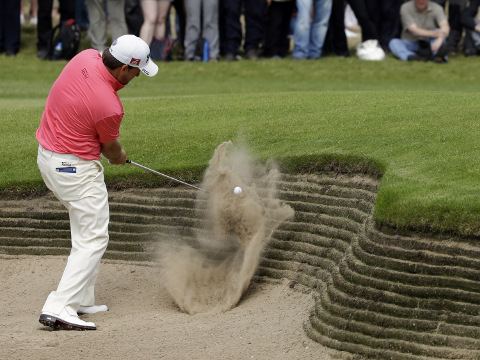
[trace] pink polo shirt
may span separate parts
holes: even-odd
[[[116,92],[124,87],[107,70],[98,51],[90,49],[78,54],[67,64],[51,88],[42,117],[40,126],[36,133],[37,139],[42,147],[53,152],[72,154],[87,160],[95,160],[100,158],[101,144],[113,141],[119,136],[119,127],[124,114],[123,107]]]

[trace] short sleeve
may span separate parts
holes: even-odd
[[[123,114],[110,117],[104,118],[96,122],[96,128],[98,136],[100,143],[107,143],[113,141],[119,137],[119,129],[121,122],[123,118]]]

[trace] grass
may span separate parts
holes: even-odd
[[[264,60],[259,62],[240,61],[233,63],[195,63],[175,62],[160,64],[160,72],[155,78],[139,77],[118,93],[126,109],[120,139],[132,160],[186,181],[198,181],[217,145],[226,140],[245,143],[255,157],[261,160],[275,157],[287,172],[309,171],[339,166],[344,171],[359,171],[382,176],[376,205],[375,218],[378,223],[398,228],[471,236],[480,236],[480,139],[478,59],[459,57],[444,65],[429,63],[407,63],[391,58],[381,62],[360,61],[354,57],[346,59],[328,58],[323,61]],[[49,89],[67,62],[39,61],[35,56],[34,30],[26,28],[23,33],[22,49],[15,61],[0,55],[2,74],[0,85],[0,156],[4,161],[0,169],[0,187],[4,194],[42,192],[44,186],[36,166],[36,143],[35,134]],[[112,186],[158,186],[163,180],[134,167],[105,165],[107,182]],[[88,41],[84,40],[82,47],[88,47]]]

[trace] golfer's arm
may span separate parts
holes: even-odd
[[[118,139],[108,143],[102,143],[101,146],[101,151],[104,156],[108,159],[111,164],[125,164],[126,160],[126,154],[121,144]]]

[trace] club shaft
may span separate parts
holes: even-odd
[[[137,163],[127,159],[126,162],[135,166],[143,169],[150,172],[164,177],[182,184],[193,188],[201,191],[206,192],[206,190],[180,180],[175,178],[159,172]]]

